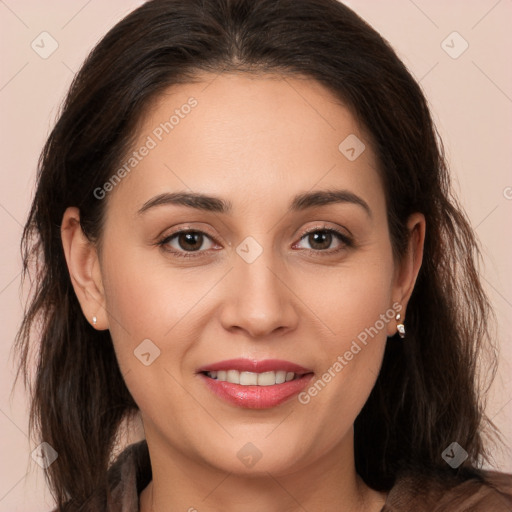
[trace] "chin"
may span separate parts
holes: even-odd
[[[298,460],[303,458],[305,447],[300,443],[300,439],[296,439],[292,436],[287,436],[287,442],[282,442],[283,436],[277,436],[274,440],[267,436],[271,429],[266,428],[264,433],[240,437],[210,447],[207,453],[201,454],[207,464],[222,471],[242,476],[268,477],[268,472],[275,476],[288,474],[297,470]]]

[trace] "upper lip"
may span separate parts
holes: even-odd
[[[300,375],[308,373],[312,373],[312,370],[286,360],[271,359],[259,360],[255,360],[243,358],[236,358],[238,359],[233,359],[216,362],[212,364],[204,366],[198,369],[198,372],[207,372],[225,370],[237,370],[241,372],[250,372],[259,373],[282,370]]]

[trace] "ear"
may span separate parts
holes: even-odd
[[[407,222],[407,226],[409,237],[407,249],[402,259],[395,269],[394,281],[392,294],[394,303],[399,303],[403,308],[399,310],[401,317],[400,322],[405,321],[407,305],[414,288],[422,262],[426,227],[425,217],[422,213],[416,212],[410,216]],[[388,335],[391,336],[396,333],[396,327],[390,323],[388,325]]]
[[[89,241],[83,232],[80,223],[80,213],[77,207],[68,207],[64,213],[61,228],[61,237],[67,265],[74,290],[85,316],[94,328],[102,330],[108,328],[108,320],[105,308],[105,296],[101,276],[98,254],[95,245]],[[92,323],[95,316],[96,324]]]

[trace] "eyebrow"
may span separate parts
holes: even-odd
[[[201,193],[191,192],[177,192],[173,193],[165,193],[158,195],[144,203],[144,204],[138,211],[139,215],[153,208],[164,205],[175,205],[184,206],[208,212],[226,214],[230,214],[233,209],[231,202],[218,197],[206,195]],[[360,206],[367,214],[371,218],[372,212],[367,202],[352,192],[347,190],[330,189],[298,194],[292,200],[288,208],[288,212],[296,212],[305,210],[309,208],[332,204],[347,203]]]

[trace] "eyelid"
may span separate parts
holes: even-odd
[[[331,227],[324,223],[325,224],[318,225],[308,229],[304,232],[301,235],[298,242],[293,245],[294,247],[310,234],[318,232],[322,232],[333,233],[339,240],[342,244],[342,247],[333,249],[322,250],[308,249],[301,249],[309,252],[325,256],[335,254],[346,248],[350,248],[354,246],[354,240],[352,234],[349,235],[342,232],[339,228],[335,227]]]
[[[298,241],[294,243],[292,247],[294,247],[310,234],[321,231],[332,233],[336,236],[342,244],[341,248],[323,250],[307,249],[300,250],[321,255],[331,255],[354,245],[353,241],[353,237],[349,230],[345,228],[350,234],[343,233],[339,228],[331,227],[326,223],[322,223],[302,231]],[[181,234],[194,233],[205,235],[215,244],[219,244],[217,237],[211,234],[208,229],[202,228],[195,228],[191,226],[185,226],[179,228],[172,232],[158,238],[157,244],[163,248],[171,239]],[[178,251],[174,249],[163,249],[170,253],[182,257],[199,257],[207,253],[210,250],[186,251]]]
[[[302,238],[307,235],[313,232],[320,231],[333,231],[348,239],[353,239],[353,235],[349,229],[345,227],[338,227],[331,225],[331,223],[324,221],[310,228],[308,228],[299,236]],[[346,234],[341,230],[345,230],[347,232]]]
[[[216,236],[210,233],[207,228],[195,228],[191,226],[182,226],[174,231],[158,237],[156,244],[161,247],[167,252],[177,256],[178,257],[194,257],[203,255],[208,252],[208,250],[192,251],[180,251],[173,249],[165,249],[165,245],[169,243],[171,239],[175,238],[181,234],[192,233],[196,233],[204,235],[211,239],[212,243],[219,245],[219,243]]]

